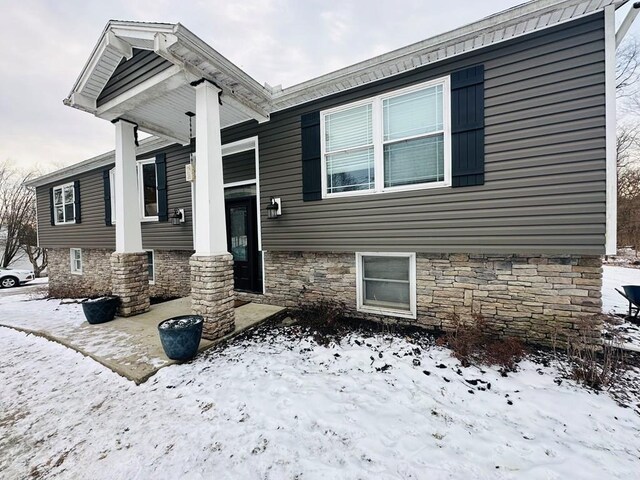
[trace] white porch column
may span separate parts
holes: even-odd
[[[196,164],[195,187],[195,234],[194,244],[195,254],[201,256],[208,256],[226,254],[227,248],[222,156],[220,125],[219,94],[221,90],[210,82],[204,81],[195,87],[196,93]]]
[[[137,180],[136,157],[134,124],[123,120],[115,122],[116,136],[115,161],[115,176],[116,250],[110,257],[112,288],[112,293],[120,298],[118,316],[131,316],[147,311],[150,305],[148,276],[147,269],[147,255],[142,249],[141,224]]]
[[[116,223],[115,227],[116,233],[116,252],[123,253],[142,252],[142,245],[139,200],[138,196],[134,124],[119,119],[115,124],[116,135],[115,162],[115,203]]]
[[[214,340],[220,338],[233,331],[235,327],[233,257],[227,252],[227,244],[221,139],[220,129],[219,88],[207,81],[201,81],[196,87],[196,151],[194,219],[195,223],[194,254],[190,259],[191,273],[191,288],[192,310],[204,318],[203,337]]]

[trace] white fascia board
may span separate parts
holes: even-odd
[[[175,33],[181,44],[198,56],[207,60],[214,65],[224,74],[232,78],[237,83],[267,103],[271,101],[271,96],[270,92],[266,90],[264,86],[259,83],[244,71],[238,67],[182,25],[177,24]],[[169,46],[169,50],[173,51],[177,48],[177,44]]]
[[[183,71],[178,65],[173,66],[121,94],[96,109],[96,116],[110,121],[122,116],[141,105],[145,104],[148,100],[156,98],[189,83]]]
[[[188,137],[151,122],[143,120],[129,120],[138,125],[139,130],[164,139],[168,140],[173,143],[177,143],[181,145],[185,146],[190,144],[190,140]]]
[[[606,226],[605,255],[613,255],[617,254],[617,175],[616,104],[616,40],[615,7],[612,5],[605,8],[605,107],[606,157]]]

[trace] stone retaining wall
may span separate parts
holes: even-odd
[[[593,322],[594,314],[601,313],[601,297],[602,275],[601,257],[568,255],[546,256],[540,255],[418,254],[416,259],[417,281],[417,320],[412,320],[373,316],[356,312],[356,270],[355,253],[295,252],[267,252],[265,259],[266,294],[261,301],[289,306],[325,299],[344,302],[349,315],[388,322],[410,323],[430,328],[450,330],[458,318],[463,321],[481,315],[495,333],[502,336],[516,336],[532,343],[550,344],[569,335],[583,334],[593,338],[599,337],[599,325]],[[260,296],[252,296],[251,300],[260,302]]]
[[[91,297],[106,295],[110,295],[112,291],[111,284],[110,250],[100,249],[82,249],[82,274],[71,274],[70,248],[64,248],[60,249],[48,249],[49,295],[54,298]]]

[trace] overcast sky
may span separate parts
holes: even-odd
[[[18,165],[28,166],[37,165],[46,170],[74,163],[113,149],[114,133],[110,123],[62,104],[109,19],[181,23],[261,83],[288,86],[463,25],[524,2],[520,0],[383,0],[356,1],[342,0],[225,0],[176,1],[158,0],[0,0],[0,16],[4,22],[0,34],[0,160],[9,159]]]

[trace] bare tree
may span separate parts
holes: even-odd
[[[32,175],[27,173],[24,177],[18,172],[14,170],[8,180],[2,187],[0,194],[0,202],[3,206],[3,226],[5,231],[6,237],[0,260],[0,266],[7,267],[14,260],[21,250],[21,242],[26,236],[24,231],[29,222],[29,217],[35,198],[33,190],[27,188],[22,184]]]
[[[12,166],[5,162],[0,165],[0,230],[4,239],[4,245],[0,244],[0,266],[7,267],[21,254],[26,254],[33,267],[34,273],[38,276],[47,267],[47,254],[45,250],[37,247],[36,195],[34,190],[25,186],[24,183],[38,173],[34,171],[26,172],[10,167]]]

